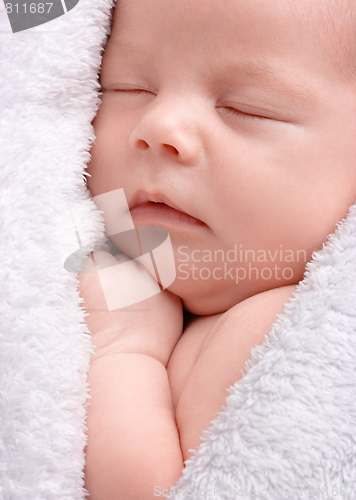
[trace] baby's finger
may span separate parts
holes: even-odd
[[[159,285],[155,276],[155,272],[149,256],[143,256],[135,260],[124,255],[114,256],[105,252],[97,252],[94,256],[97,270],[109,311],[112,311],[139,303],[159,293],[160,289]]]
[[[105,298],[100,281],[93,256],[92,254],[83,260],[82,272],[78,273],[79,286],[78,288],[80,295],[85,301],[85,309],[89,312],[95,310],[108,310],[107,307]]]

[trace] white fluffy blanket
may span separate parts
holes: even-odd
[[[0,150],[1,257],[0,312],[0,498],[4,500],[78,500],[84,498],[83,478],[86,406],[89,400],[86,379],[92,346],[84,321],[84,312],[78,292],[76,275],[64,269],[62,256],[66,235],[57,235],[56,219],[73,204],[81,202],[80,232],[92,243],[103,234],[102,221],[86,190],[83,176],[94,136],[91,122],[99,105],[97,77],[103,44],[109,31],[112,0],[80,0],[79,4],[67,14],[44,25],[13,34],[3,4],[0,4]],[[187,463],[175,499],[231,498],[354,498],[356,483],[356,206],[322,251],[315,255],[294,298],[276,322],[262,346],[253,349],[243,378],[231,388],[225,407],[205,433],[196,454]],[[157,492],[157,498],[163,498],[163,492]]]

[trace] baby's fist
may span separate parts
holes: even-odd
[[[165,366],[172,351],[182,332],[183,322],[182,303],[178,297],[167,291],[160,291],[157,282],[143,266],[123,255],[116,257],[107,252],[100,251],[94,254],[94,258],[88,257],[83,261],[83,272],[79,276],[79,291],[81,296],[85,301],[86,310],[89,314],[86,321],[93,337],[93,341],[97,348],[97,356],[118,352],[138,352],[158,358]],[[138,299],[126,307],[122,307],[109,311],[105,296],[108,297],[108,293],[115,297],[116,304],[127,304],[128,289],[131,291],[131,296]],[[104,296],[102,274],[99,279],[98,270],[105,269],[106,279]],[[143,289],[147,292],[145,296],[150,298],[141,300]],[[94,266],[94,273],[84,273]],[[128,265],[117,265],[127,261]]]

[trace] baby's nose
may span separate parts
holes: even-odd
[[[158,95],[149,105],[130,135],[129,142],[132,149],[136,151],[150,151],[155,154],[166,155],[175,158],[181,163],[192,164],[199,160],[202,150],[199,128],[196,117],[188,105],[173,99],[160,100]]]

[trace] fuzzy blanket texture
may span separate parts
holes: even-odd
[[[1,212],[0,359],[0,499],[5,500],[77,500],[86,498],[83,477],[86,409],[90,399],[86,378],[93,349],[86,325],[83,305],[77,290],[77,276],[63,268],[63,252],[74,247],[69,233],[58,231],[58,217],[79,202],[81,213],[75,222],[89,247],[101,238],[104,230],[102,219],[87,191],[83,176],[94,136],[92,122],[100,102],[98,78],[102,50],[110,30],[111,0],[80,0],[79,4],[65,15],[47,24],[13,34],[2,2],[0,6],[0,199]],[[323,249],[315,254],[294,297],[277,320],[262,345],[253,348],[243,378],[231,388],[223,410],[203,434],[201,445],[188,461],[173,497],[183,499],[356,498],[356,468],[356,209],[355,205]],[[158,491],[157,498],[167,496]]]

